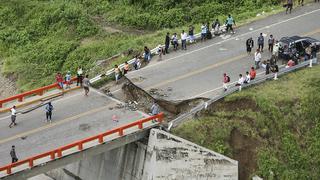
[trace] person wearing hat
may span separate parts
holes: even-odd
[[[16,121],[16,117],[17,111],[16,110],[16,106],[14,106],[10,109],[11,113],[11,122],[9,126],[11,129],[11,127],[16,125],[18,124],[14,121]]]
[[[15,151],[15,147],[13,144],[10,152],[11,160],[12,158],[12,163],[14,163],[18,161],[18,159]]]
[[[69,89],[71,84],[71,73],[72,72],[68,71],[65,77],[66,85],[66,89]]]

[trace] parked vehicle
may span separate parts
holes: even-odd
[[[288,60],[294,57],[295,56],[304,56],[305,54],[305,48],[311,45],[315,45],[316,47],[317,52],[319,51],[320,47],[320,41],[316,39],[309,37],[292,36],[290,37],[284,37],[279,40],[280,45],[279,50],[279,58],[281,58],[285,60]]]

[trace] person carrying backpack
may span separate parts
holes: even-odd
[[[50,120],[50,124],[52,121],[52,117],[53,105],[51,103],[50,101],[45,107],[46,113],[46,119],[48,123]]]
[[[231,82],[230,81],[230,77],[226,75],[228,74],[224,73],[223,76],[223,85],[224,91],[227,91],[228,88],[227,83]]]

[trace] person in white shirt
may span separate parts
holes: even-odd
[[[181,38],[182,50],[186,50],[187,49],[186,46],[187,37],[188,37],[187,33],[183,30],[182,29]]]
[[[78,67],[77,72],[77,86],[80,86],[78,85],[82,86],[83,75],[83,71],[81,67]]]
[[[16,125],[18,124],[14,121],[16,121],[16,117],[17,111],[16,110],[16,106],[14,106],[10,109],[11,113],[11,122],[9,126],[11,129],[11,127]]]
[[[246,75],[244,82],[244,83],[248,84],[246,83],[250,83],[251,77],[248,71],[247,70]]]
[[[202,22],[201,29],[201,41],[204,41],[206,37],[207,29],[206,25],[203,23]]]
[[[172,37],[172,43],[174,47],[174,50],[177,50],[178,46],[178,40],[177,33],[174,33]]]
[[[254,55],[254,57],[256,69],[259,69],[260,68],[259,64],[260,64],[262,56],[261,58],[261,56],[260,49],[257,49]]]
[[[275,63],[277,63],[279,54],[279,49],[280,45],[278,40],[276,40],[276,42],[273,47],[273,51],[272,54],[274,57]]]
[[[241,73],[240,75],[239,73],[239,79],[235,86],[242,86],[244,82],[244,78]]]

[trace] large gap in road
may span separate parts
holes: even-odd
[[[196,98],[184,100],[174,101],[170,101],[166,100],[160,95],[155,95],[155,90],[151,90],[148,92],[144,90],[138,86],[128,79],[124,77],[122,81],[122,87],[121,89],[123,96],[122,102],[123,100],[126,104],[128,103],[130,104],[135,103],[138,109],[144,112],[149,113],[153,102],[155,102],[159,105],[162,112],[164,112],[166,121],[168,122],[176,117],[180,114],[184,113],[188,111],[199,104],[207,100],[208,99],[202,98]],[[108,92],[108,90],[101,88],[100,90],[105,91],[103,92]]]

